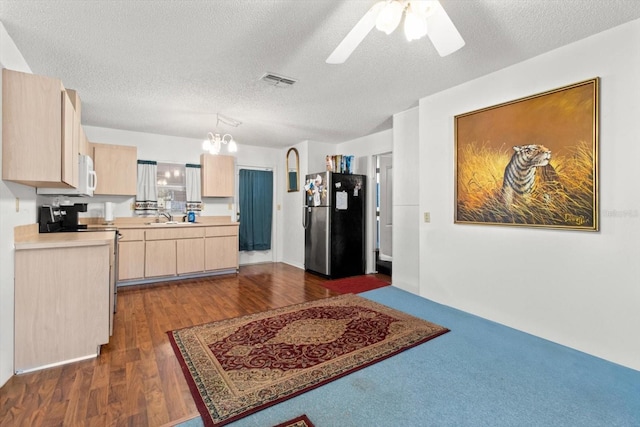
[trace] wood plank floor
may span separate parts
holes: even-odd
[[[99,358],[12,377],[0,390],[0,426],[151,426],[155,427],[170,425],[199,415],[167,336],[166,331],[337,295],[319,284],[326,280],[286,264],[278,263],[242,266],[239,274],[184,280],[162,284],[120,288],[118,295],[118,309],[114,319],[114,332],[108,345],[103,346]],[[381,279],[390,281],[390,276],[376,275]]]

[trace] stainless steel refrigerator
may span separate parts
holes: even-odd
[[[362,175],[323,172],[305,175],[303,224],[305,229],[305,270],[331,278],[338,278],[364,274],[366,261],[365,252],[365,237],[366,177]]]

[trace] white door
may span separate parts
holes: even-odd
[[[379,210],[380,214],[379,218],[380,236],[379,256],[382,261],[392,261],[392,227],[393,223],[392,212],[393,205],[392,200],[393,179],[392,158],[392,154],[379,155],[379,190],[380,194],[379,205]]]

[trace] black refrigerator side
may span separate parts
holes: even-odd
[[[339,278],[364,274],[366,265],[365,246],[366,178],[362,175],[332,173],[331,198],[330,243],[331,247],[330,256],[330,278]]]

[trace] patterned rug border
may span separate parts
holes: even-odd
[[[202,420],[205,427],[219,427],[235,421],[320,387],[355,372],[382,361],[450,332],[448,328],[439,325],[385,305],[354,294],[344,294],[326,298],[287,306],[247,315],[187,327],[167,332],[172,347],[180,365],[197,408],[201,415]],[[442,328],[442,330],[399,349],[336,374],[315,384],[306,385],[301,389],[258,406],[249,409],[239,414],[217,422],[212,419],[207,406],[203,400],[196,382],[177,342],[174,334],[184,330],[200,327],[214,323],[221,324],[230,323],[243,319],[248,320],[260,318],[269,313],[273,316],[312,304],[350,298],[354,298],[370,304],[381,306],[382,308],[400,313],[405,316],[433,324]]]
[[[300,426],[311,427],[315,427],[315,426],[310,420],[307,416],[308,415],[304,414],[300,416],[295,418],[288,421],[286,421],[275,426],[273,427],[290,427],[298,425]],[[301,422],[304,424],[297,424]]]

